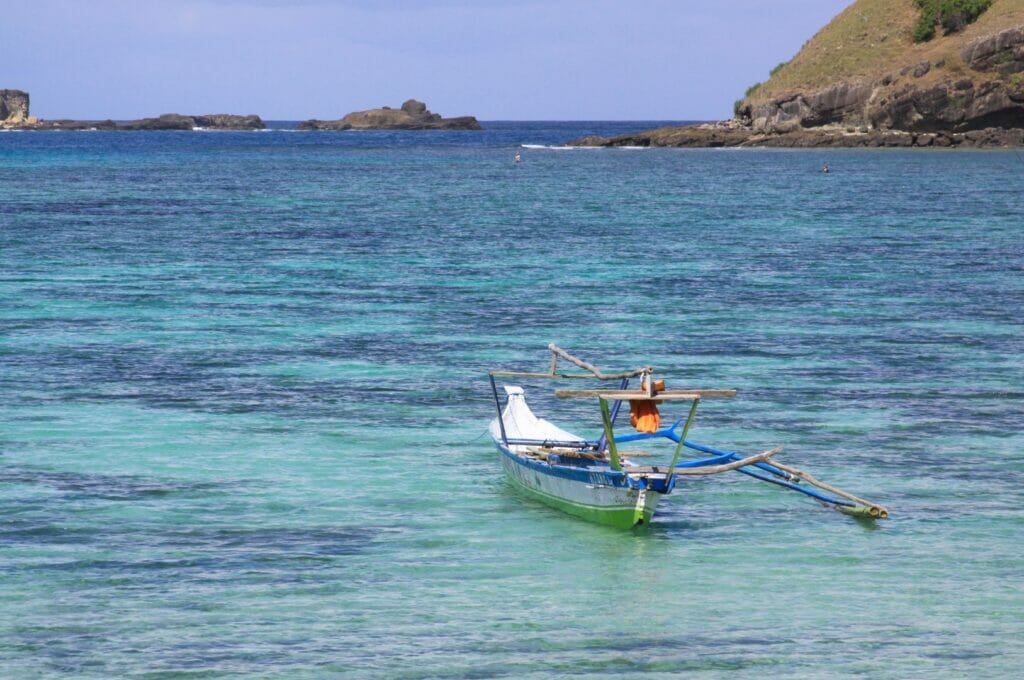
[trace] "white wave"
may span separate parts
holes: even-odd
[[[602,148],[600,147],[572,146],[568,145],[551,145],[529,144],[520,144],[521,148],[536,150],[550,150],[567,151],[583,149],[587,149]]]

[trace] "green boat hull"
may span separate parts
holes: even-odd
[[[536,471],[519,462],[519,457],[503,450],[502,462],[505,470],[516,489],[523,495],[556,509],[591,522],[624,529],[650,524],[661,494],[640,489],[590,484]]]

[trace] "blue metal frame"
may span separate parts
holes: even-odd
[[[804,494],[823,502],[838,506],[856,507],[856,504],[846,500],[833,497],[797,484],[799,478],[768,463],[759,462],[742,468],[737,468],[737,471],[756,479],[781,486]],[[736,452],[723,450],[686,440],[683,446],[698,451],[711,454],[715,457],[690,461],[679,464],[675,468],[695,468],[721,464],[740,460],[744,457]],[[654,433],[643,433],[616,437],[616,442],[620,443],[664,437],[678,443],[682,437],[674,431],[685,419],[679,419],[667,428],[663,428]],[[776,479],[756,473],[749,467],[755,467],[782,479]]]
[[[622,400],[616,400],[613,404],[611,409],[610,420],[613,427],[622,405]],[[607,444],[607,435],[603,432],[597,441],[596,450],[601,451],[604,449]],[[626,378],[621,381],[619,388],[621,390],[625,390],[628,388],[630,380]],[[619,442],[618,437],[614,441]]]

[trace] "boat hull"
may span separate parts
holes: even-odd
[[[609,471],[565,468],[528,459],[511,451],[500,443],[495,443],[501,454],[501,463],[508,477],[524,494],[549,506],[589,521],[620,528],[630,528],[650,523],[661,495],[621,473],[613,473]]]

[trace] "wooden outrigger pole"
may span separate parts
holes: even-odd
[[[686,440],[702,398],[736,396],[736,389],[720,389],[655,390],[654,368],[647,366],[620,373],[608,374],[551,343],[547,348],[552,352],[549,373],[528,373],[505,371],[491,371],[490,377],[498,412],[501,437],[506,448],[511,444],[542,444],[545,450],[554,451],[550,447],[568,444],[576,449],[576,455],[592,460],[602,460],[607,451],[607,464],[612,470],[636,479],[650,481],[653,475],[664,479],[664,493],[671,491],[675,476],[707,475],[734,471],[805,494],[827,506],[849,515],[873,519],[885,519],[889,515],[887,508],[820,481],[808,473],[774,460],[782,447],[745,457],[738,453],[691,442]],[[602,416],[603,434],[597,443],[581,442],[554,442],[510,439],[505,432],[500,403],[494,377],[518,377],[527,378],[620,380],[619,389],[556,390],[555,396],[565,398],[598,398]],[[687,417],[654,432],[615,437],[614,422],[623,401],[635,402],[692,401]],[[617,445],[621,443],[663,437],[677,443],[669,466],[642,467],[630,464],[625,467]],[[684,447],[712,455],[708,458],[678,463]],[[582,369],[586,373],[558,373],[558,363],[562,359]],[[641,390],[627,390],[629,378],[641,377]],[[675,431],[680,424],[684,424],[680,434]]]

